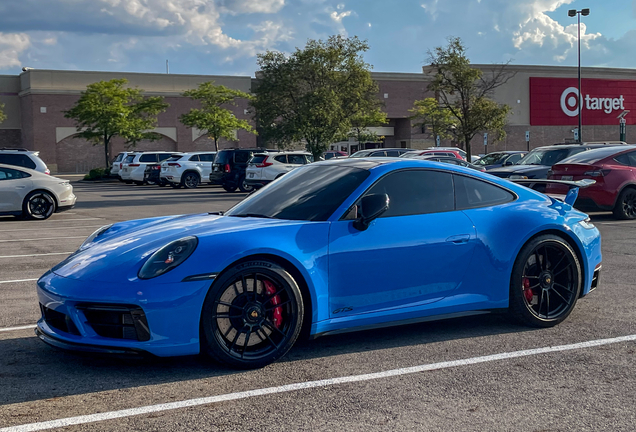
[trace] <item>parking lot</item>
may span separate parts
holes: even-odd
[[[205,186],[192,190],[126,185],[114,182],[98,183],[79,182],[74,176],[73,183],[78,200],[77,208],[42,221],[26,221],[0,216],[0,432],[57,429],[69,431],[90,430],[252,431],[259,430],[440,430],[512,430],[535,431],[634,430],[636,422],[636,319],[636,221],[614,221],[609,214],[593,214],[592,219],[603,235],[603,271],[599,289],[578,302],[571,316],[563,324],[551,329],[532,329],[509,323],[502,315],[487,315],[324,337],[299,343],[280,361],[257,371],[237,371],[216,366],[199,357],[143,360],[128,360],[73,354],[50,348],[35,337],[33,328],[40,315],[34,289],[37,278],[72,252],[99,226],[118,221],[163,215],[226,210],[246,194],[224,192],[220,187]]]

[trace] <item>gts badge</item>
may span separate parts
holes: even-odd
[[[353,308],[351,307],[344,307],[337,309],[332,312],[333,315],[344,312],[348,312],[352,311]]]

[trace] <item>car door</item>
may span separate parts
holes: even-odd
[[[200,160],[199,167],[201,174],[201,178],[207,180],[211,172],[212,164],[214,160],[215,154],[212,153],[208,154],[200,154],[199,157]]]
[[[0,212],[4,212],[21,211],[24,197],[27,195],[32,188],[32,182],[29,174],[15,169],[7,168],[0,168]]]
[[[452,293],[461,285],[473,255],[475,235],[475,230],[471,221],[464,213],[455,210],[452,174],[443,171],[414,169],[389,173],[378,181],[363,195],[385,193],[390,197],[389,209],[371,224],[367,230],[359,231],[353,228],[353,207],[344,219],[332,223],[329,241],[329,278],[330,312],[331,316],[345,311],[349,314],[365,313],[395,308],[422,305],[440,300]]]

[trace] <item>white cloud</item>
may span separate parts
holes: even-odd
[[[24,33],[0,33],[0,69],[8,68],[14,66],[20,67],[22,65],[19,58],[20,54],[24,52],[31,44],[29,36]]]
[[[285,5],[285,0],[226,0],[220,3],[222,10],[231,13],[264,13],[271,14],[279,12]]]

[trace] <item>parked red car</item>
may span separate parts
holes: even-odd
[[[571,180],[592,179],[597,182],[589,187],[580,189],[578,198],[574,206],[585,211],[613,211],[615,217],[619,219],[636,219],[636,145],[629,146],[616,146],[594,149],[574,155],[553,166],[548,173],[548,178],[558,180]],[[546,186],[546,193],[557,194],[567,194],[567,187],[551,184]]]
[[[407,158],[412,158],[418,156],[447,156],[454,157],[461,160],[465,160],[465,159],[460,152],[456,150],[444,149],[430,149],[426,150],[417,150],[408,152],[401,155],[400,157]]]

